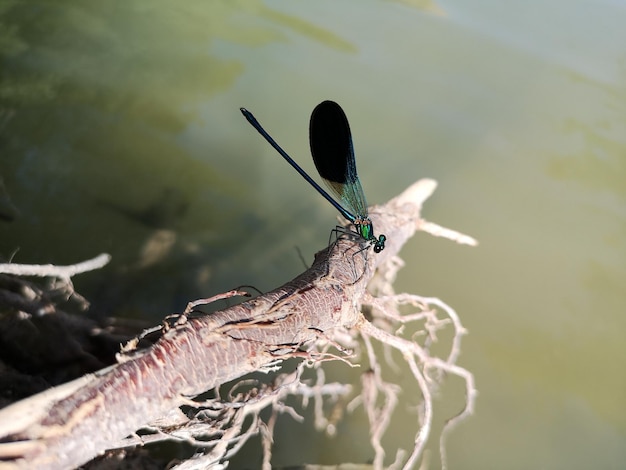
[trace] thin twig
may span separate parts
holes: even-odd
[[[111,259],[110,254],[102,253],[96,257],[73,265],[63,266],[58,266],[50,264],[42,265],[19,264],[11,263],[0,263],[0,273],[27,276],[52,277],[67,279],[77,274],[99,269],[108,264]]]

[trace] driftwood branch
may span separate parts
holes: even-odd
[[[120,358],[120,363],[32,397],[0,410],[0,468],[71,468],[87,462],[107,450],[137,442],[134,432],[149,425],[155,432],[140,440],[182,439],[206,450],[179,468],[205,468],[226,461],[252,434],[261,434],[265,452],[264,467],[270,468],[271,436],[276,413],[289,413],[297,419],[296,411],[284,405],[284,394],[296,394],[306,399],[321,400],[348,392],[339,384],[304,384],[300,379],[304,365],[315,365],[325,360],[347,360],[358,336],[364,340],[371,371],[364,374],[362,401],[371,423],[371,441],[375,451],[375,467],[382,468],[384,455],[380,439],[389,425],[388,418],[397,400],[398,388],[385,382],[371,344],[373,338],[402,353],[422,393],[423,403],[415,446],[404,466],[409,469],[417,463],[430,431],[433,415],[430,389],[446,372],[465,379],[467,404],[450,426],[472,412],[475,394],[472,375],[456,364],[464,331],[455,312],[436,299],[394,295],[391,284],[401,263],[396,255],[407,240],[420,228],[462,243],[476,244],[471,238],[420,219],[421,204],[435,189],[434,181],[422,180],[385,205],[370,209],[376,232],[387,234],[387,247],[380,255],[348,238],[340,240],[318,253],[311,268],[292,281],[264,295],[210,315],[194,316],[188,311],[163,326],[161,338],[149,349],[134,351],[134,342]],[[278,371],[285,360],[293,358],[303,359],[295,372],[279,374],[272,384],[257,384],[249,391],[231,391],[228,400],[191,401],[193,397],[254,371]],[[436,339],[436,331],[452,322],[456,335],[449,355],[444,359],[429,356],[428,344]],[[214,439],[199,440],[188,419],[178,409],[185,404],[201,410],[194,418],[194,426],[201,418],[210,424]],[[393,332],[398,324],[423,321],[428,336],[424,346]],[[257,410],[269,406],[274,411],[268,423],[260,422]],[[403,316],[397,307],[403,303],[415,306],[421,312]],[[316,421],[332,434],[334,423],[316,414]],[[179,431],[164,434],[162,422],[180,424]],[[371,317],[366,318],[361,311],[363,304],[371,307]],[[447,318],[441,321],[433,311],[442,308]],[[245,416],[253,416],[252,423],[244,427]],[[395,465],[399,465],[403,454],[399,453]],[[377,393],[384,395],[382,406]]]
[[[83,273],[99,269],[108,264],[111,258],[110,254],[102,253],[94,258],[76,264],[65,266],[58,266],[50,264],[42,265],[7,263],[0,263],[0,275],[27,276],[45,277],[53,279],[52,290],[67,297],[74,297],[85,311],[90,304],[84,298],[75,292],[71,277]],[[6,300],[5,304],[23,304],[21,309],[37,314],[46,314],[49,306],[44,302],[33,302],[32,298],[46,299],[42,291],[32,295],[21,296],[13,295],[3,290],[0,294],[0,301]],[[23,282],[22,289],[34,289]]]

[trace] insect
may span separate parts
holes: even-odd
[[[318,172],[332,193],[336,195],[343,205],[330,195],[297,164],[276,142],[263,128],[251,112],[244,108],[240,109],[245,118],[291,166],[348,220],[354,225],[359,236],[373,246],[376,253],[380,253],[385,247],[386,236],[382,234],[377,238],[374,233],[373,224],[369,217],[367,204],[357,172],[351,134],[347,118],[343,110],[336,102],[326,100],[317,105],[312,112],[309,130],[311,152]]]

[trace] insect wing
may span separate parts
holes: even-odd
[[[353,145],[348,120],[341,107],[333,101],[324,101],[315,108],[311,116],[310,125],[310,145],[315,166],[329,188],[357,218],[367,216],[367,205],[357,173]]]

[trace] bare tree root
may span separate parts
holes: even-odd
[[[120,355],[118,364],[21,401],[0,411],[0,468],[66,468],[78,466],[103,453],[169,439],[185,442],[197,448],[197,455],[179,464],[177,468],[223,468],[252,436],[260,436],[263,452],[263,468],[270,470],[275,423],[281,413],[302,421],[295,408],[286,404],[287,397],[300,397],[304,407],[312,400],[316,427],[333,436],[344,409],[362,404],[370,423],[370,439],[374,452],[374,468],[383,468],[386,454],[381,441],[390,424],[391,415],[398,402],[400,387],[386,381],[372,339],[383,344],[386,361],[393,369],[392,350],[401,353],[422,393],[413,451],[398,450],[390,468],[414,468],[420,460],[433,426],[433,393],[446,375],[452,374],[465,380],[466,404],[459,414],[448,421],[440,440],[442,460],[445,467],[444,438],[451,428],[474,411],[475,389],[472,374],[457,365],[464,329],[455,311],[437,299],[394,293],[392,284],[403,262],[396,255],[405,242],[420,228],[465,244],[476,244],[472,238],[419,219],[420,207],[436,186],[432,180],[422,180],[382,207],[371,210],[377,232],[387,234],[387,247],[380,255],[349,238],[341,238],[317,255],[311,268],[282,287],[244,303],[207,315],[197,315],[193,309],[216,298],[192,301],[183,313],[169,316],[161,326],[146,331],[142,336],[161,335],[157,342],[149,348],[136,350],[140,338],[127,344]],[[360,398],[345,406],[352,386],[326,382],[321,363],[336,359],[357,366],[363,344],[369,367],[363,374]],[[444,360],[429,352],[441,330],[451,325],[454,339]],[[225,384],[252,372],[271,373],[275,377],[267,383],[259,378],[239,380],[227,389]],[[197,396],[214,388],[215,398],[201,399]],[[269,409],[269,419],[261,420],[260,411]],[[307,370],[315,372],[314,380],[304,377]],[[237,290],[216,297],[242,295]],[[295,370],[287,372],[287,365],[296,363]],[[405,308],[412,307],[415,311],[403,315]]]
[[[54,386],[106,367],[115,362],[120,343],[127,341],[142,330],[137,321],[112,318],[98,318],[85,314],[89,306],[88,302],[74,291],[71,276],[99,268],[108,259],[108,255],[100,255],[92,260],[68,266],[0,264],[0,408]],[[43,280],[31,279],[24,276],[47,276]]]

